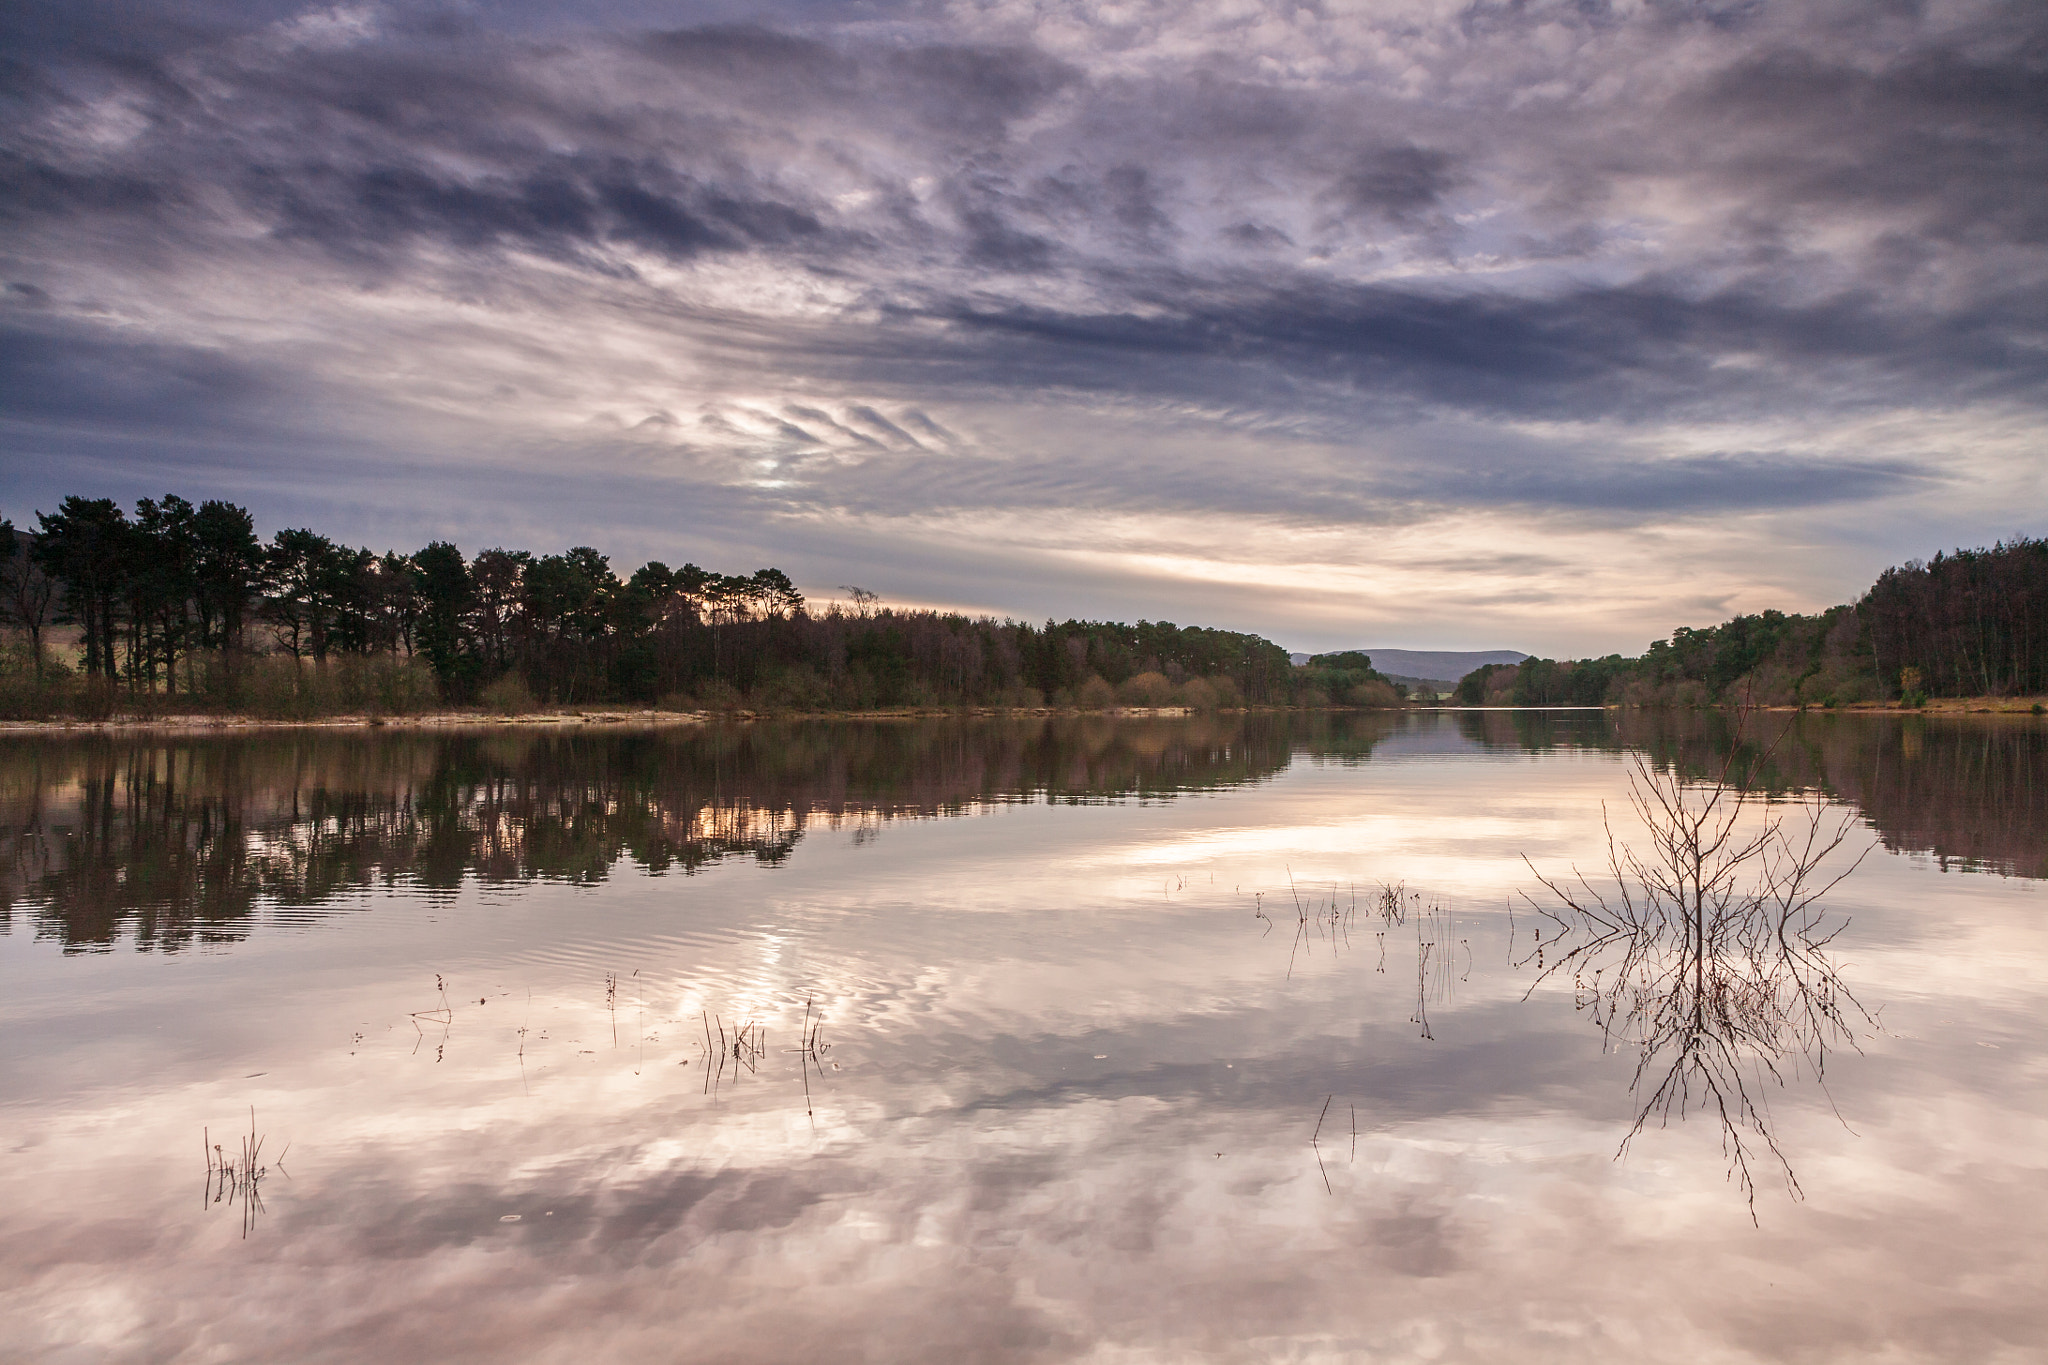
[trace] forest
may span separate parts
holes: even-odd
[[[359,711],[403,713],[453,704],[513,713],[542,707],[623,703],[676,709],[841,710],[982,705],[1100,708],[1114,705],[1218,707],[1361,699],[1399,701],[1362,655],[1309,671],[1295,669],[1283,648],[1255,635],[1153,622],[1048,621],[1041,625],[925,610],[893,610],[859,587],[820,611],[775,567],[740,575],[650,561],[622,577],[594,547],[547,555],[490,547],[471,556],[442,541],[408,554],[351,548],[308,529],[285,529],[262,541],[247,510],[219,500],[194,504],[175,495],[138,501],[132,515],[112,500],[68,497],[31,530],[0,522],[0,611],[16,638],[0,671],[0,712],[13,717],[211,710],[287,717]]]
[[[2048,540],[2022,537],[1986,549],[1960,550],[1885,570],[1859,600],[1809,616],[1767,610],[1703,628],[1679,628],[1640,655],[1568,660],[1529,659],[1518,665],[1488,666],[1461,679],[1454,698],[1464,705],[1707,705],[1749,700],[1759,704],[1837,706],[1863,701],[1899,701],[1911,706],[1937,696],[2036,696],[2048,692]]]
[[[888,606],[857,586],[821,609],[772,566],[741,575],[651,561],[622,576],[599,550],[583,545],[555,555],[436,542],[410,554],[350,547],[306,528],[284,529],[263,540],[246,508],[173,496],[139,499],[131,513],[111,499],[70,496],[28,529],[0,520],[0,717],[20,719],[178,711],[286,717],[477,707],[499,713],[616,703],[678,710],[831,711],[945,707],[1400,706],[1407,696],[1358,651],[1319,655],[1297,668],[1279,645],[1257,635],[1156,622],[1018,621]],[[1703,628],[1680,627],[1640,655],[1489,665],[1461,679],[1454,700],[1463,705],[1816,705],[2048,693],[2048,540],[2023,538],[1887,569],[1858,601],[1809,616],[1767,611]]]

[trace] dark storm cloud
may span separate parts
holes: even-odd
[[[1782,508],[1812,508],[1935,486],[1941,479],[1935,471],[1910,461],[1820,459],[1793,452],[1742,452],[1648,460],[1610,461],[1560,467],[1533,460],[1492,467],[1451,464],[1447,470],[1469,494],[1484,500],[1594,510],[1647,512],[1672,507],[1686,507],[1709,513]]]
[[[28,219],[98,213],[137,213],[159,207],[167,198],[164,188],[141,175],[124,172],[101,173],[69,169],[10,152],[0,153],[0,219]]]
[[[1508,416],[1643,416],[1711,412],[1731,403],[1840,407],[1896,403],[1904,390],[1923,397],[2034,396],[2048,377],[2048,352],[2032,342],[2034,316],[2048,316],[2048,289],[2037,286],[1940,317],[1891,310],[1867,292],[1800,305],[1741,288],[1697,298],[1651,283],[1580,289],[1548,297],[1331,285],[1295,277],[1132,290],[1141,308],[1096,313],[946,299],[907,315],[943,319],[952,329],[942,340],[878,337],[873,366],[904,380],[931,370],[935,380],[1220,397],[1246,402],[1284,386],[1305,409],[1334,401],[1383,409],[1426,404]],[[1722,363],[1729,357],[1767,357],[1768,365]],[[1864,377],[1874,370],[1890,381],[1880,389]]]
[[[730,186],[714,188],[656,166],[614,160],[592,164],[569,160],[540,166],[520,179],[490,178],[463,180],[416,165],[383,164],[345,171],[327,167],[301,167],[289,180],[272,167],[253,172],[247,184],[251,199],[273,209],[278,237],[313,240],[339,255],[383,254],[421,237],[466,250],[509,245],[566,257],[604,244],[631,243],[677,261],[706,252],[784,245],[822,233],[820,221],[807,209]]]
[[[13,422],[43,424],[58,428],[139,432],[163,425],[180,432],[192,429],[215,433],[266,425],[265,407],[290,390],[290,380],[270,366],[214,349],[139,341],[124,342],[78,328],[15,326],[0,312],[0,413]],[[24,294],[34,286],[11,286],[10,294]]]
[[[1438,208],[1456,179],[1452,158],[1440,151],[1408,144],[1373,147],[1359,153],[1351,167],[1338,179],[1333,192],[1343,209],[1355,213],[1378,215],[1397,223],[1412,222],[1427,211]]]
[[[906,106],[928,125],[948,135],[966,139],[983,140],[1004,135],[1010,122],[1029,114],[1080,76],[1074,68],[1030,47],[980,48],[935,44],[888,54],[879,78],[896,89]]]
[[[1673,112],[1691,126],[1694,138],[1727,137],[1734,141],[1723,171],[1788,206],[1912,209],[1920,231],[1947,239],[1969,238],[2038,243],[2048,236],[2048,49],[2036,15],[2032,40],[1980,58],[1947,48],[1908,55],[1881,70],[1798,50],[1766,51],[1723,71],[1673,102]]]
[[[980,460],[815,473],[801,492],[784,495],[864,512],[887,513],[910,502],[932,511],[997,507],[1053,513],[1068,505],[1111,504],[1126,512],[1193,513],[1218,505],[1284,522],[1310,523],[1332,517],[1369,524],[1401,520],[1448,497],[1479,505],[1627,514],[1681,507],[1704,513],[1817,508],[1906,492],[1936,490],[1946,481],[1937,468],[1915,460],[1824,457],[1796,451],[1725,452],[1649,459],[1615,452],[1583,453],[1571,461],[1546,460],[1540,448],[1471,443],[1470,439],[1386,451],[1370,462],[1327,464],[1280,481],[1258,462],[1192,459],[1172,446],[1140,454],[1125,447],[1112,458],[1097,446],[1045,454],[1030,462]]]

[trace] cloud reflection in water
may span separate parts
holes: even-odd
[[[68,768],[62,745],[37,750],[45,783],[9,782],[10,803],[42,790],[47,854],[16,882],[0,966],[12,1050],[0,1063],[16,1141],[0,1174],[0,1350],[21,1356],[534,1359],[1062,1360],[1095,1357],[1531,1359],[1998,1355],[2039,1336],[2036,1159],[2048,1122],[2039,1093],[2010,1084],[2041,994],[1997,963],[2048,960],[2035,884],[1876,858],[1845,888],[1860,993],[1891,1005],[1887,1033],[1828,1072],[1854,1137],[1811,1089],[1790,1088],[1772,1114],[1809,1199],[1762,1202],[1753,1228],[1708,1129],[1675,1127],[1615,1165],[1613,1144],[1635,1116],[1628,1061],[1603,1055],[1562,990],[1535,993],[1511,966],[1505,896],[1527,870],[1599,858],[1599,805],[1624,789],[1617,739],[1600,716],[1471,739],[1458,718],[1419,716],[1023,731],[955,724],[869,735],[842,749],[801,728],[492,749],[474,737],[147,741]],[[406,837],[372,845],[295,918],[268,891],[196,952],[145,953],[141,893],[73,938],[45,871],[64,869],[79,768],[114,773],[110,851],[183,843],[240,801],[239,830],[342,838],[349,801]],[[293,1166],[245,1251],[226,1220],[196,1221],[184,1180],[199,1127],[245,1121],[250,1103]],[[1381,975],[1364,897],[1347,953],[1327,933],[1289,967],[1291,924],[1263,938],[1249,904],[1279,905],[1291,875],[1308,902],[1402,877],[1445,917],[1406,912]],[[706,857],[688,878],[655,874],[648,806],[678,814],[749,806],[805,813],[787,858]],[[703,1013],[764,1028],[758,1071],[704,1093]],[[973,815],[888,823],[864,844],[819,810]],[[443,1059],[415,1047],[414,1012],[444,1007],[433,973],[447,982]],[[153,765],[195,796],[126,805]],[[839,1069],[809,1070],[797,1040],[821,1020]],[[1326,1101],[1343,1148],[1322,1133],[1328,1185],[1308,1141]],[[494,846],[484,831],[547,832]]]

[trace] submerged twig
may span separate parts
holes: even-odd
[[[413,1056],[417,1053],[424,1040],[425,1035],[420,1021],[424,1019],[441,1025],[443,1029],[443,1038],[437,1046],[436,1062],[443,1060],[449,1030],[452,1024],[452,1008],[448,1001],[443,977],[436,972],[436,985],[442,1004],[432,1009],[412,1012],[411,1019],[415,1026],[417,1036]]]
[[[1320,1129],[1334,1098],[1333,1094],[1327,1097],[1311,1138],[1311,1145],[1317,1158],[1320,1172],[1325,1182],[1327,1193],[1334,1193],[1321,1152],[1319,1143]]]

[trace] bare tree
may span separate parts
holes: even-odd
[[[58,584],[33,557],[30,536],[18,532],[10,521],[0,520],[0,621],[23,630],[29,638],[34,668],[39,679],[44,671],[43,632],[55,612],[58,596]]]
[[[875,613],[879,598],[878,593],[853,585],[839,585],[842,591],[847,592],[853,601],[854,609],[851,614],[862,619],[871,618]]]

